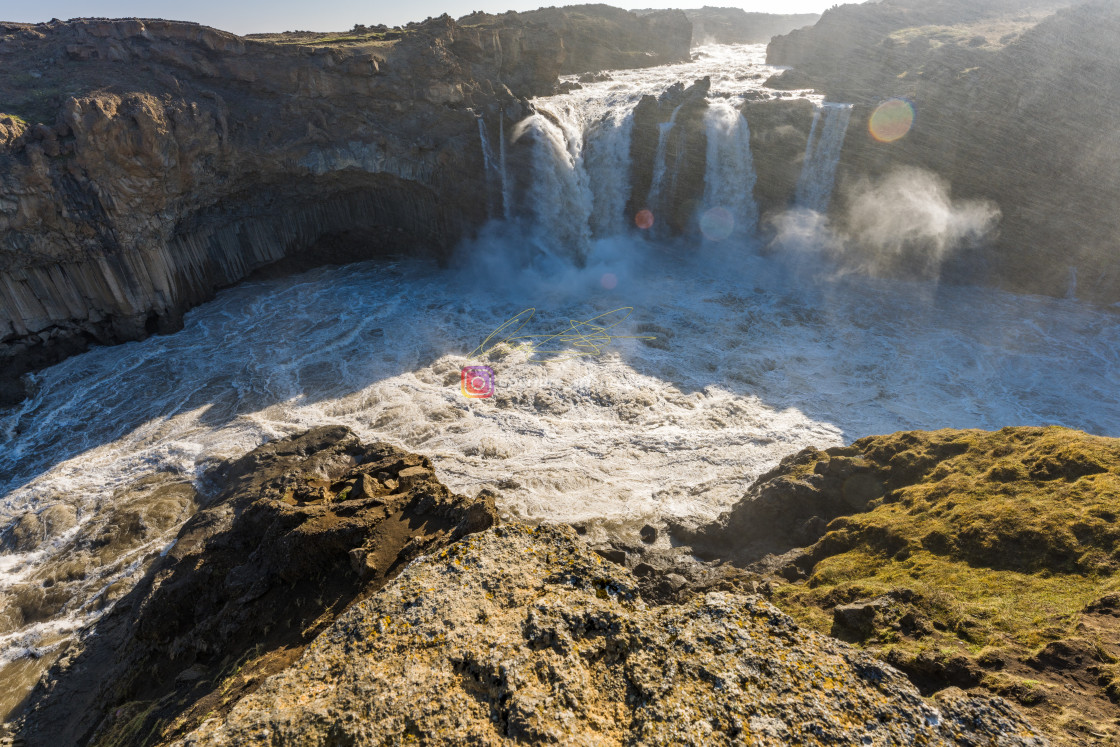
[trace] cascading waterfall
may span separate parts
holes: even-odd
[[[501,178],[502,174],[498,172],[499,166],[494,156],[487,134],[484,120],[480,115],[477,119],[486,175],[488,216],[494,218],[494,202],[495,180]]]
[[[705,116],[707,142],[704,203],[705,214],[701,218],[701,228],[708,238],[722,239],[733,233],[738,236],[753,236],[757,229],[758,209],[754,196],[756,177],[750,145],[750,134],[748,122],[733,104],[725,100],[711,101]]]
[[[852,110],[851,105],[828,103],[820,106],[815,114],[806,149],[804,162],[795,193],[795,206],[823,213],[827,212],[831,199],[837,169]]]
[[[662,196],[664,180],[668,170],[667,157],[667,150],[668,140],[676,121],[681,106],[677,106],[673,111],[668,122],[663,123],[659,125],[659,134],[652,178],[647,204],[652,208],[659,207]]]
[[[587,156],[585,162],[593,198],[591,225],[593,236],[602,237],[617,235],[623,232],[626,226],[624,213],[630,189],[630,148],[633,125],[632,110],[615,110],[591,127],[587,136]]]
[[[547,243],[546,250],[581,260],[589,253],[591,238],[590,219],[593,201],[583,157],[583,132],[555,112],[539,107],[540,113],[534,115],[524,122],[524,132],[531,133],[533,140],[533,181],[525,208],[534,225],[541,229],[538,239]]]
[[[507,167],[507,145],[504,133],[504,122],[505,116],[503,110],[499,116],[499,148],[500,170],[501,192],[504,219],[508,221],[511,217],[512,213],[512,197]]]

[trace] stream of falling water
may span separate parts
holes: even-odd
[[[556,203],[533,207],[547,231],[566,230],[582,244],[584,262],[516,263],[526,239],[511,223],[497,222],[459,249],[460,267],[442,273],[424,262],[366,263],[233,287],[187,315],[182,332],[85,353],[34,375],[35,396],[0,416],[0,676],[0,710],[26,691],[28,678],[64,638],[123,595],[189,516],[206,470],[267,440],[334,422],[431,457],[441,480],[460,493],[497,488],[506,516],[563,521],[603,521],[634,528],[672,516],[700,523],[739,499],[753,479],[792,451],[903,429],[1055,423],[1120,436],[1120,329],[1113,314],[1066,299],[1023,297],[992,290],[809,275],[778,257],[762,258],[735,246],[686,240],[660,245],[634,237],[622,219],[629,153],[628,115],[642,92],[658,93],[677,81],[713,75],[710,131],[720,134],[705,195],[751,221],[749,133],[727,101],[757,87],[768,74],[760,48],[709,48],[691,65],[612,73],[614,79],[538,103],[537,119],[521,125],[535,137],[535,200]],[[467,400],[460,392],[460,368],[491,331],[529,306],[539,310],[524,333],[545,337],[580,321],[627,306],[633,310],[601,354],[541,363],[520,352],[487,361],[498,371],[494,398]],[[513,179],[502,178],[502,212],[509,216]],[[508,167],[503,122],[497,160],[502,176]]]
[[[815,114],[807,145],[803,169],[796,187],[795,205],[824,214],[828,211],[843,145],[851,115],[851,105],[830,103],[822,105]]]

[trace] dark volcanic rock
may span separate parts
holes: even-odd
[[[458,23],[468,29],[477,28],[487,30],[497,27],[518,27],[546,29],[560,39],[561,49],[555,57],[559,75],[577,74],[608,69],[640,68],[686,61],[690,58],[692,25],[684,13],[678,10],[667,10],[638,14],[603,4],[587,4],[543,8],[533,11],[493,15],[479,11],[460,18]]]
[[[467,534],[488,528],[497,520],[492,497],[476,500],[453,494],[435,479],[427,459],[381,444],[365,445],[345,427],[327,427],[264,445],[222,469],[214,479],[220,487],[217,496],[182,528],[172,548],[154,565],[143,581],[69,650],[31,696],[21,731],[27,745],[85,744],[92,739],[138,745],[192,726],[203,715],[254,689],[261,679],[286,665],[355,598],[377,590],[415,558],[439,550]]]
[[[750,130],[752,156],[757,178],[754,193],[763,222],[768,215],[786,209],[793,198],[804,161],[804,156],[814,117],[814,106],[808,99],[774,99],[747,103],[741,108]]]
[[[654,213],[654,233],[661,235],[676,235],[683,233],[693,219],[698,202],[703,196],[706,159],[707,137],[703,119],[708,106],[706,97],[711,85],[710,78],[704,78],[687,87],[682,83],[675,84],[658,97],[644,96],[635,109],[631,141],[631,193],[626,213],[633,217],[639,210],[648,209]],[[664,143],[664,174],[660,189],[654,194],[654,177],[658,167],[657,158],[662,129],[671,120],[675,123],[667,132]]]
[[[885,487],[876,465],[867,462],[855,447],[834,447],[825,451],[809,448],[782,460],[778,467],[758,479],[751,487],[749,493],[715,523],[699,530],[678,527],[675,532],[701,556],[726,558],[741,563],[752,563],[769,554],[781,555],[794,548],[810,545],[824,535],[828,522],[838,517],[866,510],[871,501],[884,495]]]

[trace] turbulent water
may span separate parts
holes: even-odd
[[[368,263],[240,286],[188,314],[181,333],[88,352],[37,374],[34,398],[0,416],[0,528],[35,511],[43,518],[29,540],[0,554],[0,675],[10,674],[110,605],[168,543],[194,506],[191,485],[205,491],[206,469],[272,438],[335,422],[432,457],[440,478],[459,493],[495,487],[508,516],[610,524],[619,532],[671,516],[699,522],[713,517],[782,456],[808,445],[825,446],[906,428],[975,427],[1053,423],[1120,436],[1120,328],[1113,315],[1066,299],[1022,297],[989,290],[842,277],[787,255],[758,256],[749,235],[650,242],[622,216],[629,135],[627,115],[643,85],[652,93],[721,68],[712,89],[739,96],[764,76],[758,49],[714,49],[691,66],[616,74],[615,79],[539,103],[539,113],[510,136],[533,134],[535,189],[516,202],[506,174],[505,141],[484,151],[498,185],[494,214],[514,213],[459,248],[459,268],[441,272],[422,262]],[[706,125],[720,134],[705,199],[749,223],[756,220],[745,122],[715,93]],[[520,332],[537,343],[540,353],[506,349],[484,355],[476,350],[496,327],[531,306],[537,311]],[[461,367],[488,363],[497,376],[494,397],[468,400],[460,390]],[[547,338],[598,316],[594,347]],[[549,251],[558,233],[581,245],[582,265]],[[543,231],[535,238],[522,231],[527,216]]]

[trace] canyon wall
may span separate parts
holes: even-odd
[[[689,60],[693,34],[692,25],[685,13],[679,10],[662,10],[639,14],[603,4],[587,4],[543,8],[533,11],[495,15],[477,12],[459,19],[460,24],[485,28],[513,24],[529,26],[542,25],[559,36],[562,44],[560,74],[575,74],[599,70],[649,67]]]
[[[552,92],[559,74],[620,61],[592,51],[606,42],[583,28],[507,15],[460,24],[445,16],[391,31],[368,30],[343,37],[295,33],[248,39],[189,23],[142,19],[54,21],[46,24],[0,24],[0,376],[0,404],[16,402],[26,394],[20,376],[97,344],[112,344],[178,329],[187,310],[262,267],[284,260],[302,266],[333,261],[350,261],[396,252],[446,259],[453,244],[488,218],[488,196],[478,117],[496,142],[501,116],[515,121],[528,112],[526,98]],[[609,48],[642,65],[687,58],[691,27],[684,15],[668,13],[651,19],[617,11],[612,28],[630,29]]]
[[[698,9],[691,9],[683,11],[693,25],[693,39],[696,44],[757,44],[769,42],[772,37],[814,24],[820,18],[820,14],[785,14],[749,13],[738,7],[705,7]]]
[[[1120,88],[1120,61],[1114,53],[1120,38],[1120,10],[1112,3],[1093,2],[1055,12],[1045,3],[1013,2],[915,4],[899,0],[875,5],[846,5],[826,12],[817,25],[773,40],[768,49],[768,62],[794,67],[798,86],[813,85],[835,100],[856,103],[840,166],[837,215],[866,184],[908,166],[936,173],[950,184],[954,197],[987,199],[997,204],[1002,216],[999,230],[984,247],[957,258],[951,273],[970,282],[988,282],[1019,291],[1064,295],[1107,304],[1120,301],[1120,213],[1114,208],[1120,199]],[[872,138],[868,120],[878,104],[892,97],[906,98],[917,112],[911,132],[892,143]]]

